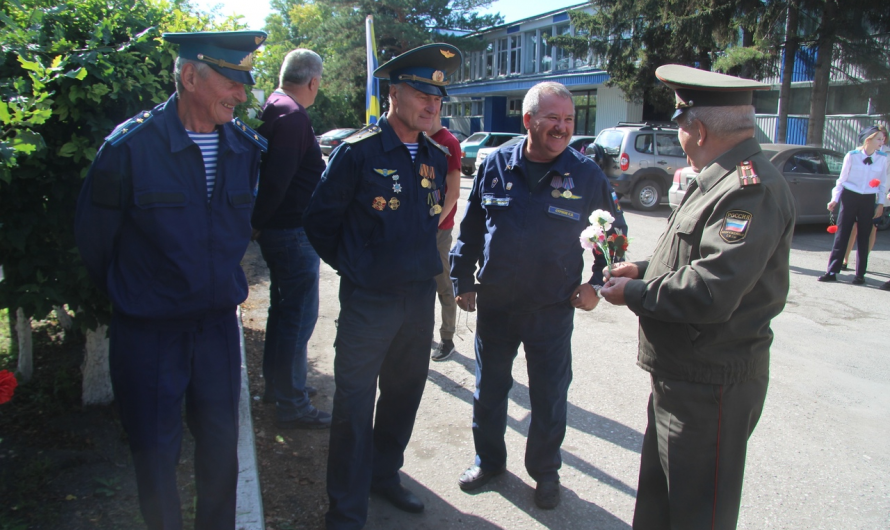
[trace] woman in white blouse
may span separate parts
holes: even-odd
[[[855,276],[852,282],[855,286],[864,284],[867,267],[868,241],[873,224],[872,220],[883,213],[883,199],[887,192],[888,176],[888,155],[879,149],[887,141],[887,132],[882,126],[871,126],[864,129],[859,136],[861,147],[846,154],[840,174],[827,207],[832,213],[840,204],[840,209],[837,216],[837,230],[826,273],[817,279],[823,282],[833,282],[837,280],[837,274],[841,269],[845,252],[854,224],[857,226],[857,260]]]

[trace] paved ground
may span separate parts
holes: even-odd
[[[820,227],[799,229],[792,254],[792,288],[787,309],[773,323],[776,338],[773,350],[771,384],[762,421],[751,439],[739,529],[890,529],[890,367],[886,337],[890,294],[875,288],[890,276],[890,233],[881,233],[871,261],[868,287],[853,287],[849,283],[819,284],[814,278],[824,270],[832,238]],[[426,513],[416,516],[397,511],[381,499],[371,498],[368,530],[427,529],[628,529],[632,518],[649,377],[634,364],[637,340],[636,318],[628,310],[603,304],[592,312],[575,314],[574,379],[569,395],[569,430],[563,447],[562,504],[554,511],[537,510],[532,500],[534,483],[524,470],[523,455],[529,416],[526,366],[521,352],[515,363],[507,436],[509,455],[508,472],[474,495],[461,492],[456,485],[457,477],[472,460],[471,404],[474,387],[473,338],[474,314],[459,313],[456,355],[444,363],[431,363],[427,385],[403,470],[403,482],[426,502]],[[321,315],[310,345],[311,383],[321,388],[318,406],[326,411],[331,407],[334,323],[338,310],[336,273],[323,265],[321,284]],[[631,239],[631,260],[648,256],[669,212],[666,205],[653,214],[628,213]],[[463,196],[467,194],[471,180],[463,179]]]

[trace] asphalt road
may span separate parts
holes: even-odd
[[[785,311],[772,322],[775,338],[772,350],[771,379],[764,415],[751,439],[739,529],[890,529],[890,350],[887,335],[890,294],[876,288],[890,277],[890,232],[879,233],[865,287],[850,286],[851,274],[842,274],[839,284],[816,283],[826,264],[832,238],[821,226],[799,228],[794,238],[791,262],[791,290]],[[471,406],[474,387],[473,334],[476,314],[459,312],[455,354],[445,362],[431,363],[427,385],[403,469],[403,482],[423,499],[427,508],[421,516],[399,512],[382,499],[371,497],[368,530],[425,529],[628,529],[632,518],[642,437],[645,428],[649,378],[636,364],[637,322],[632,312],[602,302],[593,312],[576,312],[573,345],[573,381],[569,393],[568,433],[563,446],[562,504],[554,511],[536,509],[532,497],[535,483],[524,470],[523,458],[530,413],[525,362],[521,351],[515,362],[506,438],[509,452],[508,472],[473,494],[461,492],[456,478],[472,461]],[[321,317],[310,345],[311,379],[332,396],[333,320],[337,315],[337,275],[323,264],[321,287]],[[670,211],[666,205],[650,215],[626,211],[631,237],[630,260],[648,257]],[[462,195],[465,199],[472,181],[462,179]],[[330,411],[330,402],[318,404]]]

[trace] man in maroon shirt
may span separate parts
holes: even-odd
[[[265,381],[264,402],[276,404],[276,423],[279,428],[317,429],[330,427],[331,415],[313,407],[309,399],[316,391],[307,385],[307,344],[317,322],[319,301],[319,257],[307,239],[302,225],[302,215],[325,167],[320,149],[306,109],[313,104],[318,93],[322,72],[322,60],[315,52],[305,49],[295,49],[286,56],[281,67],[279,88],[272,93],[265,104],[261,118],[264,123],[257,131],[269,140],[269,149],[262,161],[258,194],[252,218],[254,233],[270,272],[270,303],[264,347],[263,374]]]
[[[436,277],[438,297],[441,305],[442,325],[440,329],[440,341],[431,357],[432,361],[445,361],[454,351],[453,338],[456,326],[456,305],[452,282],[450,278],[450,269],[448,257],[452,241],[452,232],[457,202],[460,194],[461,160],[460,155],[461,151],[459,142],[452,133],[442,126],[441,121],[441,105],[433,120],[433,125],[429,134],[432,139],[449,150],[448,163],[448,171],[446,175],[445,198],[438,227],[437,244],[444,271]]]

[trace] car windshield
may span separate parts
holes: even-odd
[[[605,130],[598,135],[595,141],[596,144],[602,146],[606,153],[611,156],[615,156],[619,154],[625,133],[624,131],[614,130]]]
[[[482,141],[487,137],[487,133],[475,133],[468,138],[463,142],[470,143],[477,143]]]

